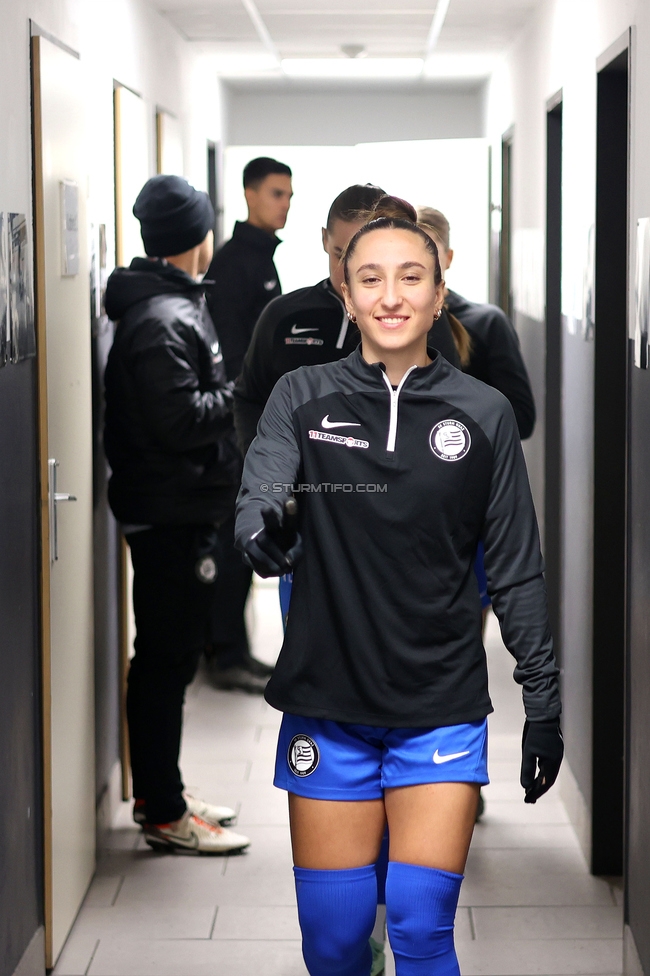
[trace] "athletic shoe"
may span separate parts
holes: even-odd
[[[233,824],[236,819],[236,812],[231,808],[224,806],[219,806],[208,803],[187,793],[183,793],[183,797],[190,813],[202,820],[213,826],[227,826]]]
[[[236,812],[230,807],[213,805],[194,797],[187,793],[183,793],[183,797],[190,812],[213,826],[229,826],[236,820]],[[134,803],[133,818],[137,824],[144,825],[146,821],[145,806],[145,801],[137,798]]]
[[[372,966],[370,976],[384,976],[385,968],[385,954],[384,945],[371,937],[369,941],[372,951]]]
[[[186,851],[192,853],[211,855],[222,855],[244,850],[251,843],[248,838],[231,830],[209,824],[187,811],[180,820],[173,823],[156,825],[144,824],[144,839],[152,849],[161,852]]]
[[[209,668],[209,676],[212,684],[219,690],[239,690],[251,694],[263,694],[268,682],[268,677],[259,676],[244,667],[235,666],[224,669],[220,669],[212,663]]]

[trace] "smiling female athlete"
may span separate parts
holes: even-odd
[[[513,411],[501,394],[450,366],[427,343],[426,335],[445,298],[436,245],[417,225],[415,211],[402,201],[387,197],[349,243],[344,260],[344,298],[362,336],[360,347],[343,361],[288,372],[276,384],[247,457],[238,505],[236,539],[253,567],[265,577],[295,570],[291,609],[281,655],[266,692],[268,702],[285,713],[279,737],[275,784],[288,791],[298,904],[306,965],[311,976],[368,976],[372,962],[368,939],[374,923],[377,888],[375,866],[386,822],[391,836],[386,891],[387,921],[398,976],[459,973],[453,940],[454,918],[481,785],[487,782],[487,716],[491,711],[481,630],[481,606],[472,567],[478,542],[483,540],[490,593],[506,646],[516,659],[515,678],[522,686],[526,713],[521,776],[526,802],[534,802],[555,782],[563,754],[557,669],[553,655],[535,516]],[[280,531],[284,503],[294,485],[299,505],[299,535]],[[273,484],[284,486],[283,494],[267,490]]]

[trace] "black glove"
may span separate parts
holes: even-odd
[[[525,791],[524,803],[535,803],[556,781],[564,754],[564,744],[559,719],[548,721],[525,721],[522,739],[522,761],[520,782]]]
[[[290,497],[284,504],[282,516],[274,509],[269,507],[262,510],[264,527],[248,540],[244,548],[244,561],[255,570],[257,574],[264,578],[283,575],[292,571],[302,555],[302,541],[296,527],[298,510],[296,500]]]

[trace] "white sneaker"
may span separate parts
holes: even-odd
[[[213,826],[226,826],[234,823],[236,816],[236,812],[231,807],[214,805],[195,797],[185,792],[183,797],[190,813],[198,817]]]
[[[209,824],[187,810],[182,818],[174,823],[159,825],[144,824],[144,837],[147,843],[152,849],[163,852],[179,851],[183,850],[200,854],[221,855],[243,850],[249,846],[250,840],[246,837],[226,828]]]
[[[194,797],[187,793],[182,794],[189,811],[213,826],[229,826],[236,820],[236,811],[229,807],[213,805]],[[135,799],[133,811],[133,820],[140,825],[144,825],[146,821],[145,806],[145,801]]]

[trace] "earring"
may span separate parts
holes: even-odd
[[[441,317],[442,313],[442,309],[438,309],[434,317],[435,320],[439,320]]]
[[[354,325],[357,322],[356,315],[348,310],[346,310],[348,317],[348,318]]]

